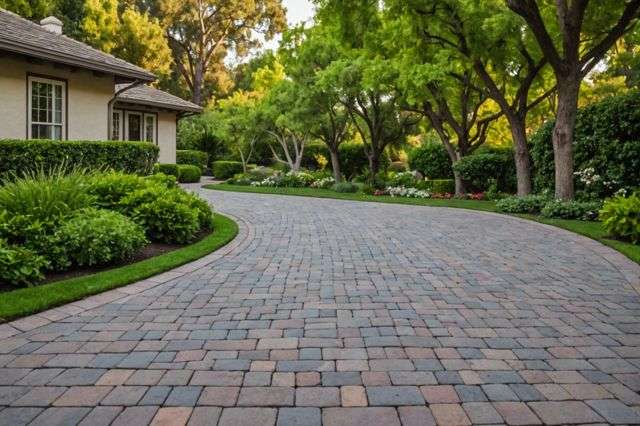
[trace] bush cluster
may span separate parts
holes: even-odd
[[[212,173],[215,178],[225,180],[231,178],[235,175],[243,172],[243,167],[241,162],[235,161],[214,161],[212,164]]]
[[[341,172],[344,177],[348,180],[351,180],[357,176],[366,174],[369,168],[369,162],[365,150],[365,146],[361,143],[350,142],[348,143],[344,143],[339,146],[339,157]],[[390,163],[390,158],[385,152],[380,159],[380,167],[382,170],[386,170]]]
[[[618,196],[606,201],[602,209],[599,213],[603,226],[609,235],[621,239],[630,241],[635,244],[640,244],[640,192],[637,192],[628,197]]]
[[[192,165],[204,170],[208,167],[208,162],[209,156],[206,152],[195,150],[176,150],[176,163],[180,165]]]
[[[514,192],[516,185],[515,175],[516,175],[514,158],[511,149],[488,148],[478,153],[461,158],[453,167],[455,171],[459,173],[464,182],[474,191],[488,191],[493,183],[497,184],[497,190],[504,192]]]
[[[174,176],[177,180],[179,177],[179,167],[177,164],[167,163],[159,163],[154,166],[154,173],[161,173],[167,175]]]
[[[158,157],[159,149],[155,144],[144,142],[107,141],[77,141],[0,139],[0,179],[23,173],[40,169],[49,170],[66,165],[92,170],[105,170],[110,169],[134,174],[145,175],[150,174]]]
[[[449,179],[453,178],[452,162],[443,144],[439,143],[429,142],[421,145],[409,151],[408,156],[409,167],[422,173],[424,177],[431,179]]]
[[[603,205],[599,202],[587,202],[573,201],[551,200],[541,210],[541,216],[548,218],[566,219],[595,220],[598,218],[598,212]]]
[[[193,165],[178,165],[178,181],[181,183],[196,183],[200,181],[202,173],[200,167]]]
[[[186,243],[196,238],[200,231],[210,228],[212,221],[212,211],[206,202],[177,187],[175,177],[161,174],[144,177],[114,171],[105,173],[67,172],[61,168],[46,172],[40,170],[8,182],[0,188],[0,281],[16,285],[33,285],[43,278],[45,272],[65,270],[73,266],[88,267],[107,265],[131,259],[149,240],[170,243]]]
[[[528,195],[530,196],[519,197],[515,196],[502,199],[496,202],[497,209],[502,212],[516,214],[538,214],[549,201],[548,197],[540,195]]]
[[[427,191],[431,193],[450,194],[455,193],[455,183],[453,179],[428,179],[420,182],[415,186],[419,189]]]

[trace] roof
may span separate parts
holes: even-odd
[[[52,33],[41,26],[6,10],[0,8],[0,51],[7,51],[57,63],[73,66],[114,75],[127,80],[141,80],[147,82],[156,81],[156,76],[148,71],[61,34]]]
[[[151,87],[146,85],[137,85],[117,95],[117,101],[168,109],[187,112],[201,112],[203,108],[198,105],[163,91]],[[125,88],[128,85],[120,84],[116,86],[116,92]]]

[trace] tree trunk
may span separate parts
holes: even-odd
[[[454,171],[455,191],[455,195],[460,197],[466,194],[466,190],[464,182],[462,178],[458,172]]]
[[[373,152],[368,156],[370,170],[371,178],[371,182],[373,183],[375,179],[375,176],[378,174],[380,167],[379,155],[377,153]]]
[[[204,66],[200,60],[196,64],[194,72],[193,85],[192,102],[198,105],[202,104],[201,103],[202,97],[202,90],[204,78]]]
[[[330,148],[329,150],[330,152],[330,157],[332,166],[333,174],[334,179],[336,183],[341,181],[342,179],[341,171],[340,166],[338,150]]]
[[[518,117],[508,116],[514,147],[514,156],[516,169],[517,185],[517,196],[523,196],[531,194],[532,190],[531,167],[531,163],[527,141],[525,120]]]
[[[555,199],[568,200],[574,199],[574,182],[573,139],[577,113],[580,82],[580,78],[576,76],[566,78],[558,84],[558,107],[556,115],[556,122],[552,136],[554,152],[555,174]]]

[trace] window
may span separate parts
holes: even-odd
[[[121,140],[122,136],[121,127],[122,129],[122,111],[113,111],[112,124],[112,139],[115,140]]]
[[[30,76],[28,79],[29,91],[28,107],[29,111],[28,120],[28,137],[36,139],[50,139],[61,140],[66,137],[65,131],[66,111],[66,83],[62,81]]]
[[[156,116],[152,114],[144,114],[144,129],[145,141],[155,143],[157,138],[155,136],[156,132]]]
[[[126,112],[126,140],[133,141],[142,141],[142,114],[134,112]]]

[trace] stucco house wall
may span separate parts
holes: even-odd
[[[72,70],[67,67],[58,67],[51,64],[39,64],[18,58],[4,56],[0,68],[0,96],[2,100],[0,104],[0,138],[7,138],[24,139],[28,137],[27,128],[27,81],[29,74],[36,74],[43,77],[49,77],[67,80],[67,132],[66,139],[73,140],[106,140],[108,136],[107,127],[108,103],[114,95],[114,76],[100,76],[90,71],[84,70]]]
[[[160,150],[159,159],[159,163],[170,163],[172,164],[176,162],[176,137],[177,131],[176,126],[177,118],[177,114],[172,112],[158,112],[158,135],[157,139]]]

